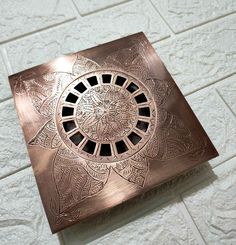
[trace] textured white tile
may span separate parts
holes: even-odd
[[[133,245],[140,244],[198,244],[194,235],[179,205],[178,201],[172,201],[172,202],[165,204],[154,210],[148,212],[137,219],[132,221],[127,221],[127,224],[115,229],[109,233],[103,234],[101,237],[94,239],[90,237],[91,241],[80,239],[84,235],[79,233],[73,235],[66,238],[66,245],[87,244],[100,244],[105,245],[114,244],[118,245],[127,244]]]
[[[221,99],[215,90],[213,85],[209,88],[201,90],[187,97],[189,103],[195,113],[218,151],[220,156],[210,161],[211,165],[214,166],[232,156],[236,154],[236,118],[234,118],[232,114]]]
[[[203,236],[207,244],[213,244],[211,245],[220,244],[236,244],[236,193],[235,189],[236,183],[236,157],[215,168],[214,171],[217,178],[214,182],[210,183],[205,182],[193,188],[184,194],[184,201],[199,230]]]
[[[38,30],[74,17],[74,12],[72,6],[70,2],[65,0],[9,0],[7,1],[2,1],[0,7],[0,42],[34,31]]]
[[[163,15],[174,31],[177,32],[187,29],[208,21],[225,15],[236,11],[236,1],[232,0],[221,1],[215,0],[183,0],[185,1],[173,0],[164,1],[156,0],[151,0],[157,8]]]
[[[13,99],[10,99],[1,103],[0,104],[0,177],[10,173],[11,172],[16,170],[19,168],[30,164],[24,139],[23,140],[23,135],[16,113],[13,103]]]
[[[170,40],[163,41],[154,45],[158,53],[161,57],[183,92],[186,93],[193,91],[225,76],[235,72],[236,66],[236,13],[235,15],[228,17],[205,26],[200,27],[192,31],[181,34]]]
[[[235,75],[226,79],[222,82],[221,81],[217,87],[217,89],[218,91],[225,101],[230,107],[235,114],[236,116],[236,77]]]
[[[124,5],[115,7],[111,9],[103,11],[93,15],[84,17],[80,20],[72,23],[66,24],[61,27],[50,30],[44,32],[6,45],[6,48],[13,72],[16,72],[44,62],[57,56],[67,53],[73,52],[106,42],[141,31],[144,31],[148,38],[152,41],[158,40],[169,35],[169,32],[161,19],[155,11],[149,2],[139,1],[135,1]]]
[[[126,0],[91,0],[85,0],[87,1],[81,0],[73,0],[76,5],[78,9],[81,14],[88,14],[88,13],[96,11],[104,8],[109,7],[113,5],[115,5],[119,3],[125,2]]]
[[[0,101],[11,96],[11,94],[10,87],[8,82],[6,66],[4,64],[3,60],[1,56],[1,53],[0,56]]]
[[[42,206],[35,181],[31,168],[28,168],[19,172],[0,181],[0,207],[1,205],[0,214],[0,245],[18,245],[29,244],[46,245],[44,244],[56,245],[60,245],[57,235],[52,235]]]

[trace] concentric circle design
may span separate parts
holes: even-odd
[[[135,126],[137,119],[137,113],[138,109],[134,99],[130,96],[129,92],[122,89],[117,86],[113,85],[105,85],[101,86],[92,87],[88,92],[81,96],[81,99],[76,109],[76,122],[79,127],[90,139],[101,142],[117,141],[120,140],[128,134]]]
[[[100,162],[112,162],[122,160],[128,158],[140,150],[146,143],[150,137],[152,129],[155,123],[155,111],[154,104],[150,95],[147,89],[140,81],[125,73],[105,70],[106,71],[99,71],[86,74],[78,78],[68,85],[62,93],[57,108],[57,112],[56,123],[58,131],[64,143],[74,152],[85,159]]]

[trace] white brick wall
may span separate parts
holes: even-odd
[[[0,245],[19,244],[61,244],[65,245],[80,244],[236,244],[236,194],[235,190],[236,180],[236,0],[230,0],[126,0],[21,0],[4,0],[0,6]],[[7,79],[8,75],[41,63],[60,55],[76,51],[109,41],[139,31],[144,31],[171,73],[221,155],[199,169],[166,184],[146,195],[137,198],[132,202],[116,208],[109,213],[70,228],[58,235],[51,235],[39,197],[22,134],[13,104]]]

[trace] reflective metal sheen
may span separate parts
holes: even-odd
[[[104,211],[179,175],[218,155],[216,150],[164,65],[143,33],[139,33],[83,51],[56,59],[51,62],[20,72],[9,77],[11,87],[14,97],[16,107],[24,134],[37,183],[50,226],[53,233],[100,212]]]

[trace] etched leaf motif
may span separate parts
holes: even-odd
[[[62,157],[61,155],[57,154],[54,160],[54,179],[58,193],[59,197],[59,207],[60,213],[64,213],[67,209],[72,207],[76,205],[81,201],[96,194],[102,190],[108,178],[109,170],[106,165],[97,163],[97,165],[89,162],[85,162],[85,160],[79,158],[75,159],[67,159]]]
[[[156,110],[157,112],[157,125],[154,133],[152,139],[148,143],[145,149],[144,153],[146,156],[160,160],[166,160],[186,154],[196,149],[195,148],[190,130],[184,125],[183,121],[171,112],[167,111],[162,107],[166,102],[170,95],[174,86],[173,82],[160,80],[156,78],[150,78],[145,81],[146,85],[148,86],[151,91],[157,91],[153,93],[155,102],[157,106]]]
[[[144,157],[142,158],[130,158],[132,159],[122,161],[117,163],[115,167],[113,168],[115,172],[128,181],[137,185],[141,187],[143,187],[145,183],[146,176],[148,172],[148,163],[146,158]]]
[[[90,59],[80,55],[78,55],[72,69],[73,74],[79,76],[79,75],[83,75],[85,73],[99,69],[100,67],[96,62]]]
[[[26,89],[24,83],[24,82],[21,77],[19,79],[15,81],[14,88],[15,93],[18,95],[24,95],[26,91]]]
[[[58,157],[60,157],[68,159],[77,159],[78,157],[78,155],[77,155],[69,149],[69,148],[62,144],[60,148],[59,148],[57,153]]]
[[[166,101],[170,95],[172,90],[174,86],[174,83],[170,82],[171,81],[160,80],[156,78],[147,78],[145,82],[146,86],[152,91],[155,91],[155,93],[153,93],[154,99],[157,105],[158,106],[163,105]]]
[[[140,45],[133,44],[130,48],[127,48],[113,52],[113,53],[106,57],[103,66],[105,67],[118,68],[125,71],[130,73],[139,78],[143,80],[147,79],[149,75],[149,64],[147,59],[146,58],[143,48],[142,49]]]
[[[57,134],[53,120],[50,120],[46,122],[37,133],[35,137],[28,142],[29,145],[38,145],[45,148],[50,148],[52,149],[57,148],[61,145],[61,141],[59,135]]]
[[[107,165],[108,164],[94,162],[88,161],[84,162],[82,162],[82,164],[84,168],[91,177],[95,179],[104,183],[104,184],[106,183],[109,176],[110,171]]]
[[[73,75],[69,73],[57,72],[53,72],[55,73],[50,73],[44,74],[33,79],[18,81],[22,84],[21,87],[21,95],[23,92],[23,90],[27,93],[33,106],[41,115],[48,116],[52,116],[54,112],[56,106],[57,100],[60,95],[60,91],[68,85],[73,79]]]
[[[154,133],[153,137],[148,143],[145,150],[145,154],[149,157],[161,160],[165,160],[169,159],[186,154],[188,152],[193,149],[193,142],[191,138],[191,133],[188,128],[184,124],[182,120],[181,120],[175,115],[169,112],[160,109],[159,114],[159,125],[156,129]]]

